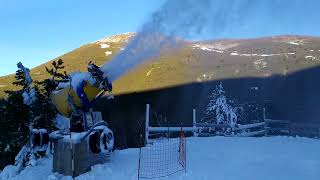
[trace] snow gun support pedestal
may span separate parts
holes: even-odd
[[[80,72],[73,73],[70,77],[70,82],[62,85],[52,94],[51,98],[58,111],[63,115],[70,118],[70,126],[68,130],[60,131],[56,131],[50,134],[50,139],[53,145],[53,172],[57,172],[61,174],[68,175],[75,177],[90,170],[92,165],[103,163],[109,160],[109,156],[113,149],[114,141],[113,132],[108,128],[108,124],[102,120],[101,113],[92,111],[95,102],[106,92],[111,93],[112,89],[112,85],[107,76],[101,71],[99,67],[90,62],[88,66],[88,72],[84,73]]]
[[[70,132],[60,131],[56,131],[50,134],[50,139],[53,145],[53,172],[57,172],[64,175],[72,176],[74,177],[89,171],[93,165],[98,164],[102,164],[108,162],[109,157],[112,152],[114,141],[114,137],[112,131],[108,127],[108,123],[101,121],[85,132],[78,133],[72,132],[71,141],[70,140]]]

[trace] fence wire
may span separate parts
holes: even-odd
[[[139,159],[138,179],[151,179],[169,176],[180,171],[186,171],[186,141],[185,136],[182,132],[179,138],[168,138],[155,141],[152,145],[148,145],[145,147],[140,148]]]

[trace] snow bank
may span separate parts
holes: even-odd
[[[10,165],[4,168],[2,172],[0,174],[0,180],[8,180],[6,179],[15,180],[36,180],[34,179],[40,180],[44,180],[49,179],[51,178],[48,178],[51,173],[52,175],[52,156],[49,156],[49,157],[41,159],[38,160],[36,165],[34,166],[28,166],[17,175],[17,173],[19,169],[17,166],[14,166]]]
[[[283,180],[287,179],[294,180],[299,180],[303,179],[312,180],[318,180],[320,176],[320,154],[319,156],[320,142],[318,139],[283,137],[242,138],[240,137],[212,137],[210,138],[187,138],[187,173],[181,172],[162,179],[171,180],[194,180],[198,179],[205,180],[258,180]],[[139,149],[126,149],[128,150],[116,151],[111,158],[111,162],[105,164],[93,166],[91,171],[76,178],[79,180],[109,179],[118,180],[137,180],[138,158]],[[64,180],[72,178],[52,173],[52,157],[50,157],[40,160],[35,167],[28,167],[16,176],[9,176],[8,172],[13,171],[14,175],[14,167],[10,166],[5,168],[0,175],[0,180],[9,179],[22,180],[37,179]]]

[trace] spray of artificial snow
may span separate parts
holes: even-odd
[[[192,37],[210,32],[212,34],[220,33],[229,28],[241,24],[240,16],[241,17],[245,16],[247,7],[250,7],[247,1],[241,1],[232,0],[217,2],[206,0],[197,1],[193,0],[186,0],[182,1],[167,1],[158,11],[153,14],[148,22],[143,25],[140,31],[128,44],[124,51],[122,51],[102,67],[102,70],[110,76],[112,82],[128,71],[147,60],[151,59],[158,56],[164,47],[169,49],[181,47],[181,40],[177,37],[187,38]]]
[[[313,26],[318,19],[316,15],[317,9],[314,1],[282,0],[187,0],[167,0],[159,10],[154,13],[146,23],[142,25],[140,30],[136,36],[128,43],[127,47],[106,64],[102,68],[105,73],[109,75],[112,82],[138,65],[159,55],[164,47],[171,49],[174,48],[179,48],[181,44],[177,37],[184,39],[200,39],[204,40],[208,39],[242,37],[249,37],[266,36],[284,34],[304,34],[308,33],[308,27]],[[303,12],[309,19],[303,19],[297,12]]]

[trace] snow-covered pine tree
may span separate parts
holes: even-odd
[[[16,72],[15,77],[16,81],[12,83],[15,85],[20,86],[21,86],[23,90],[29,92],[30,90],[30,85],[32,82],[32,78],[30,76],[30,72],[29,74],[30,70],[29,69],[24,67],[20,61],[17,65],[18,69]]]
[[[231,106],[234,104],[232,100],[228,100],[225,94],[223,87],[221,82],[213,91],[209,96],[209,102],[205,110],[205,115],[206,113],[207,119],[211,122],[209,123],[224,124],[231,125],[229,126],[234,127],[237,123],[238,119],[237,116],[236,107]]]
[[[53,68],[51,69],[46,68],[47,72],[52,76],[50,78],[43,81],[32,84],[32,80],[29,74],[29,69],[24,67],[20,61],[17,65],[18,69],[15,76],[16,80],[13,84],[22,87],[17,91],[7,91],[8,95],[8,98],[5,103],[4,116],[5,125],[0,128],[4,129],[5,135],[0,137],[0,147],[1,153],[6,153],[0,156],[3,157],[8,157],[2,165],[12,164],[13,162],[21,168],[30,164],[32,157],[39,157],[37,152],[33,152],[33,150],[29,148],[27,144],[30,130],[34,128],[44,128],[50,131],[55,129],[53,121],[57,114],[57,112],[51,101],[50,96],[52,92],[57,86],[59,82],[67,79],[66,73],[63,74],[58,71],[64,68],[62,60],[52,62]]]
[[[1,157],[5,157],[4,164],[11,164],[15,161],[15,157],[24,145],[28,142],[29,132],[29,126],[31,115],[30,109],[30,105],[34,100],[34,92],[31,87],[32,81],[30,76],[29,69],[24,67],[20,61],[17,65],[18,69],[15,75],[16,80],[12,83],[20,88],[18,91],[6,91],[8,97],[5,102],[4,109],[4,122],[3,131],[5,131],[4,136],[2,136],[3,140],[0,140],[2,142],[1,146],[5,148]]]

